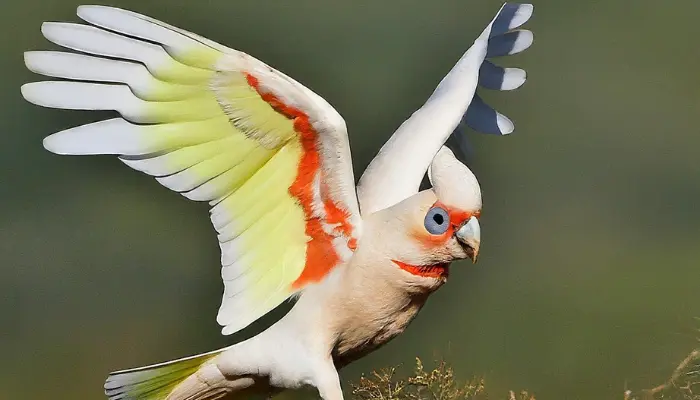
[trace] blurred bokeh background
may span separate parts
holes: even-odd
[[[516,92],[482,92],[485,99],[516,122],[516,133],[506,137],[470,135],[476,149],[471,165],[483,184],[484,200],[482,257],[477,265],[455,265],[448,284],[435,294],[409,329],[392,343],[342,371],[345,384],[374,367],[400,363],[412,364],[414,357],[447,357],[461,378],[483,373],[492,389],[528,388],[542,399],[619,399],[625,386],[644,387],[660,382],[696,343],[697,318],[700,314],[700,210],[700,135],[696,121],[700,111],[700,53],[697,49],[699,1],[582,1],[536,0],[534,17],[525,27],[535,32],[535,45],[525,53],[496,62],[528,70],[528,82]],[[0,399],[102,399],[102,382],[108,371],[162,361],[217,348],[237,339],[220,336],[215,317],[221,294],[218,247],[203,204],[193,204],[110,157],[58,157],[42,149],[41,140],[50,133],[108,115],[43,109],[24,102],[18,89],[22,83],[40,79],[24,69],[22,55],[25,50],[55,48],[40,36],[40,23],[47,20],[76,21],[77,0],[4,0],[0,17],[0,275]],[[255,0],[99,0],[150,15],[254,55],[299,80],[329,100],[347,120],[357,177],[396,127],[418,107],[500,7],[501,0],[291,1]]]

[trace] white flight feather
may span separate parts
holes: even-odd
[[[478,82],[478,69],[485,58],[491,25],[490,23],[478,38],[447,75],[443,78],[425,104],[400,126],[384,145],[362,175],[358,188],[358,195],[363,213],[372,213],[388,207],[409,197],[417,192],[421,181],[434,156],[459,123],[473,96]],[[409,162],[399,162],[398,155],[403,154]],[[417,137],[419,133],[424,135]]]
[[[140,171],[152,176],[158,177],[170,175],[180,172],[215,156],[222,153],[222,148],[225,148],[231,142],[235,142],[235,138],[229,137],[206,142],[190,146],[177,149],[167,153],[147,158],[131,159],[124,157],[120,157],[121,161],[133,169]]]
[[[232,53],[237,51],[195,34],[143,15],[128,10],[98,5],[84,5],[78,7],[77,14],[82,19],[97,26],[123,33],[132,36],[163,44],[177,57],[179,52],[200,45],[204,45],[224,53]]]
[[[80,24],[56,22],[45,22],[42,26],[42,33],[50,41],[60,46],[74,50],[102,56],[126,59],[142,62],[152,71],[169,65],[173,62],[171,58],[160,46],[150,43],[144,42],[123,36],[94,27]]]
[[[368,214],[391,206],[417,193],[420,184],[435,155],[461,122],[474,97],[479,80],[479,70],[487,55],[490,39],[494,36],[505,43],[515,43],[509,54],[521,51],[531,43],[531,33],[524,31],[504,35],[505,39],[498,36],[521,25],[529,19],[532,14],[532,5],[513,5],[504,4],[494,18],[439,84],[424,105],[410,116],[394,133],[371,162],[360,179],[357,190],[362,212]],[[506,85],[492,82],[492,86],[519,86],[518,76],[512,75]],[[508,128],[510,121],[504,116],[497,114],[498,126]],[[502,11],[511,12],[516,6],[514,15],[501,15]],[[502,18],[509,18],[505,27]],[[520,74],[514,71],[510,74]]]

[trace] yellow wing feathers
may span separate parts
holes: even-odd
[[[226,287],[217,319],[227,335],[240,330],[307,285],[322,280],[332,268],[348,260],[357,241],[359,216],[345,122],[327,102],[300,84],[250,56],[153,19],[129,11],[100,6],[80,6],[78,16],[95,26],[64,23],[45,23],[41,29],[46,38],[60,46],[87,54],[51,51],[28,52],[25,57],[28,68],[37,73],[66,80],[28,83],[21,90],[28,101],[51,108],[118,111],[123,117],[92,123],[56,133],[44,139],[45,148],[57,154],[114,154],[132,168],[154,176],[159,183],[193,200],[211,202],[211,220],[217,232],[222,254],[222,278]]]

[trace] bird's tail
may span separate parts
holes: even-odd
[[[172,398],[172,394],[177,386],[204,367],[207,363],[217,356],[222,350],[207,353],[149,366],[114,372],[110,374],[105,383],[105,393],[110,400],[163,400]],[[217,399],[226,393],[221,393],[216,397],[209,396],[205,399]],[[217,367],[212,364],[211,367]]]

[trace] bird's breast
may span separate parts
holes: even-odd
[[[413,296],[405,298],[392,298],[393,302],[378,304],[365,304],[361,311],[356,312],[355,316],[345,321],[344,328],[339,330],[338,340],[332,352],[336,365],[341,367],[377,349],[402,333],[414,318],[425,302],[427,296]]]

